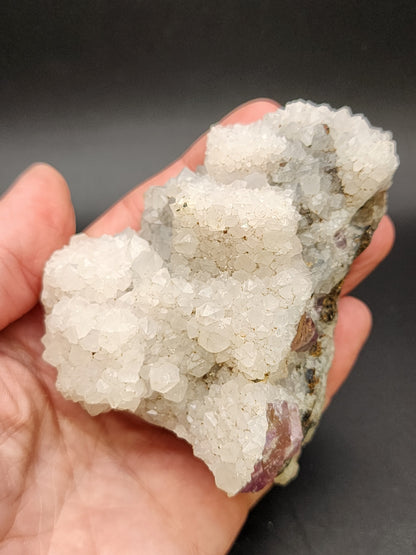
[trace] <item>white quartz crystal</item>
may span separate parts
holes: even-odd
[[[384,196],[398,163],[390,133],[372,128],[363,116],[352,116],[348,108],[337,110],[298,100],[250,125],[214,126],[209,133],[205,165],[195,173],[186,170],[163,186],[147,191],[140,235],[131,230],[97,239],[77,234],[67,246],[53,254],[45,269],[42,299],[46,311],[45,359],[58,368],[57,388],[68,398],[82,403],[93,415],[114,408],[129,410],[150,421],[169,428],[192,444],[195,453],[211,468],[218,486],[232,495],[241,490],[257,490],[284,470],[285,481],[293,475],[303,436],[308,440],[322,412],[326,378],[333,351],[332,339],[339,285],[359,249],[364,247],[384,210]]]

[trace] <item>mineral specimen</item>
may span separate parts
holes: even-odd
[[[205,163],[196,173],[186,170],[163,186],[147,191],[141,233],[127,230],[113,237],[90,238],[81,234],[72,238],[70,245],[53,254],[45,269],[42,299],[46,312],[45,359],[58,368],[57,388],[68,398],[79,402],[93,415],[112,409],[130,410],[150,422],[169,428],[192,444],[195,455],[205,461],[215,476],[217,485],[231,495],[241,491],[257,491],[275,478],[283,484],[295,476],[301,446],[311,438],[323,408],[327,372],[333,356],[333,333],[341,284],[355,256],[366,246],[385,209],[385,194],[398,163],[390,133],[372,128],[363,116],[353,116],[347,107],[337,111],[298,100],[250,125],[214,126],[209,133]]]

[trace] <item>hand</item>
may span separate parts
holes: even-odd
[[[48,165],[35,165],[22,174],[0,202],[0,478],[0,552],[9,554],[44,553],[64,555],[78,553],[121,554],[215,554],[224,553],[233,542],[251,507],[262,494],[242,494],[229,498],[215,487],[212,475],[201,461],[193,457],[191,448],[168,431],[154,427],[131,415],[113,412],[92,418],[77,405],[63,399],[54,387],[55,370],[42,360],[43,315],[38,303],[44,264],[52,252],[66,243],[75,230],[74,215],[67,186],[61,175]],[[344,285],[335,337],[336,353],[328,380],[327,403],[331,399],[348,374],[370,330],[371,314],[361,301],[345,295],[355,286],[386,256],[393,243],[394,233],[391,221],[384,217],[369,247],[356,260]],[[128,226],[137,228],[143,208],[143,192],[151,185],[160,185],[187,166],[193,169],[204,160],[205,137],[201,137],[178,161],[131,192],[87,229],[91,236],[117,232]],[[224,119],[225,123],[249,123],[276,109],[277,105],[262,99],[240,107]]]

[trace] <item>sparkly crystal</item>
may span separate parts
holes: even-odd
[[[42,299],[46,312],[45,359],[58,368],[57,388],[68,398],[81,402],[92,415],[114,408],[129,410],[149,421],[169,428],[192,444],[195,455],[204,460],[214,474],[217,485],[229,494],[260,489],[276,477],[281,484],[295,476],[301,445],[309,440],[322,413],[327,373],[333,356],[333,337],[340,284],[355,256],[364,249],[385,209],[385,196],[398,162],[391,134],[371,127],[363,116],[353,116],[347,107],[337,111],[298,100],[250,125],[214,126],[208,135],[205,167],[194,173],[187,169],[164,186],[151,188],[146,194],[141,234],[127,230],[114,237],[104,236],[96,240],[80,234],[71,239],[70,245],[53,254],[46,266]]]

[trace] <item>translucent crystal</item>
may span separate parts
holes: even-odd
[[[390,133],[372,128],[363,116],[353,116],[347,107],[337,111],[298,100],[250,125],[214,126],[208,135],[205,165],[195,173],[187,169],[163,186],[147,191],[140,235],[129,229],[114,237],[89,238],[83,234],[73,237],[69,245],[53,254],[46,266],[42,299],[46,312],[45,359],[58,368],[57,387],[67,398],[82,402],[92,415],[114,408],[132,411],[148,421],[167,427],[191,443],[195,452],[212,470],[218,486],[230,494],[261,489],[276,477],[281,484],[295,476],[301,444],[309,440],[319,420],[324,402],[326,377],[333,355],[333,335],[340,284],[355,256],[366,246],[385,209],[386,192],[398,163]]]
[[[159,361],[151,365],[149,376],[150,386],[154,391],[165,394],[172,390],[180,381],[180,376],[179,369],[176,365],[166,362]]]

